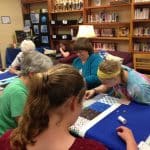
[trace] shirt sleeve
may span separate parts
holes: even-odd
[[[14,60],[11,65],[13,67],[15,67],[20,66],[21,60],[22,62],[23,54],[22,52],[19,52]]]
[[[17,93],[15,90],[11,96],[10,109],[11,113],[11,117],[14,117],[15,118],[21,115],[23,111],[24,107],[27,97],[26,93],[25,93],[21,91],[17,91]]]
[[[130,86],[130,88],[129,92],[133,100],[137,101],[138,102],[150,105],[150,85],[148,84],[143,84],[137,85],[139,84],[134,84]]]

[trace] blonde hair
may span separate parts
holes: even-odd
[[[122,69],[121,67],[121,63],[113,60],[106,60],[102,62],[99,66],[98,72],[97,73],[99,78],[104,79],[108,78],[112,78],[120,74]]]
[[[75,70],[72,66],[63,64],[59,64],[59,65],[54,66],[44,73],[39,73],[34,75],[31,79],[30,91],[27,102],[25,106],[25,109],[20,121],[19,122],[18,126],[12,133],[10,143],[11,141],[11,148],[17,150],[25,150],[27,144],[33,144],[37,141],[33,140],[48,127],[49,121],[51,121],[49,116],[49,112],[64,104],[71,96],[78,96],[78,102],[81,102],[83,96],[85,92],[85,86],[83,78],[76,69]]]

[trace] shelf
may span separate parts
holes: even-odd
[[[140,39],[150,39],[150,36],[133,36],[133,38]]]
[[[96,38],[92,38],[90,39],[99,40],[109,40],[122,41],[128,41],[130,39],[127,37],[94,37]]]
[[[135,2],[134,5],[137,6],[145,6],[150,5],[150,2]]]
[[[134,54],[150,54],[150,50],[149,52],[141,51],[137,51],[133,50]]]
[[[122,7],[129,7],[132,5],[130,4],[122,4],[118,5],[105,5],[97,6],[85,7],[86,10],[93,9],[112,9],[117,8],[118,9],[122,9]]]
[[[133,22],[138,23],[147,23],[145,22],[150,23],[150,19],[134,19]]]
[[[131,24],[128,22],[104,22],[98,23],[93,22],[89,23],[84,23],[88,25],[101,26],[128,26]]]
[[[52,12],[51,13],[51,14],[55,14],[68,13],[72,13],[83,12],[83,8],[82,10],[76,10],[64,11]]]
[[[81,24],[77,24],[79,25],[52,25],[52,28],[77,28],[80,27],[78,26],[83,24]]]
[[[22,3],[25,4],[33,4],[40,3],[47,2],[47,0],[22,0]]]

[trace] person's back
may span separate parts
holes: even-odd
[[[0,97],[0,136],[4,133],[9,129],[12,129],[16,127],[17,125],[17,120],[14,119],[19,116],[20,116],[21,112],[22,113],[25,102],[27,97],[27,93],[28,93],[26,85],[24,84],[20,78],[17,78],[5,88],[1,96]]]
[[[66,138],[58,137],[62,139],[60,140],[61,139],[57,139],[57,144],[56,141],[53,135],[52,134],[52,138],[50,138],[54,140],[50,141],[50,139],[41,140],[43,141],[39,143],[41,144],[36,144],[32,147],[26,147],[26,150],[38,150],[36,149],[43,150],[107,150],[107,149],[104,145],[99,142],[93,141],[95,140],[80,138],[76,138],[73,142],[72,144],[70,144],[69,149],[67,145],[67,149],[64,143],[68,140]],[[10,139],[12,131],[11,129],[10,131],[6,132],[0,139],[0,148],[3,150],[12,150],[10,144]]]

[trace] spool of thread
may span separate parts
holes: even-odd
[[[123,117],[122,116],[118,116],[118,120],[123,124],[127,124],[127,120]]]

